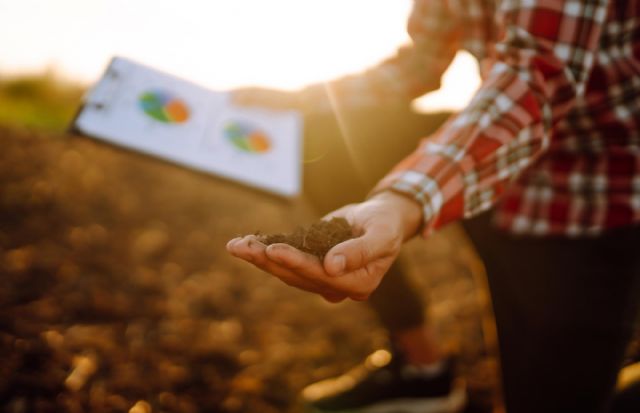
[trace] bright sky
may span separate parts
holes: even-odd
[[[89,83],[98,78],[112,55],[122,55],[182,77],[199,84],[219,90],[248,85],[293,89],[309,83],[363,70],[393,53],[399,45],[409,40],[405,28],[412,0],[182,0],[178,2],[166,0],[0,0],[0,73],[9,74],[41,71],[51,68],[67,77]],[[456,109],[464,106],[479,84],[476,65],[470,55],[461,53],[445,76],[443,89],[422,99],[417,106],[423,109]]]

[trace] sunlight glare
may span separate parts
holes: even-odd
[[[0,0],[0,38],[17,40],[0,42],[0,74],[39,72],[49,68],[69,79],[89,84],[97,79],[112,56],[122,55],[210,88],[221,90],[250,85],[286,89],[296,89],[308,84],[362,71],[394,54],[398,46],[409,41],[406,31],[406,20],[412,4],[411,0],[251,0],[217,1],[184,0],[179,3],[159,0],[93,0],[89,2],[82,0],[23,0],[19,2]],[[444,79],[444,90],[419,100],[416,107],[423,111],[438,108],[461,108],[478,82],[469,56],[460,55]]]
[[[441,81],[441,88],[422,97],[415,100],[413,106],[416,111],[425,113],[446,110],[458,111],[466,106],[479,87],[481,82],[478,64],[475,58],[467,52],[462,51],[457,53],[456,57],[448,69],[444,74]]]

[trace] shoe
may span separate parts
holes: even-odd
[[[623,368],[619,375],[617,389],[612,403],[611,412],[614,413],[635,413],[640,411],[640,360],[637,360],[636,362]]]
[[[466,392],[462,382],[454,383],[453,360],[449,359],[440,363],[436,366],[418,367],[405,363],[399,353],[393,355],[387,350],[378,350],[369,356],[364,363],[341,376],[315,383],[305,388],[301,394],[308,413],[456,413],[461,411],[466,403]]]

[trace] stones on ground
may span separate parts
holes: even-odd
[[[151,413],[152,411],[150,404],[146,401],[140,400],[130,409],[129,408],[129,413]]]
[[[164,231],[160,229],[147,229],[137,236],[132,245],[132,251],[135,257],[142,259],[152,258],[162,252],[169,244],[169,235]]]
[[[95,357],[89,356],[76,356],[73,360],[73,369],[65,381],[65,385],[70,391],[79,391],[96,371],[98,366]]]
[[[110,413],[127,412],[142,399],[156,412],[193,413],[217,411],[271,413],[296,412],[295,397],[302,385],[341,373],[358,358],[385,343],[387,337],[363,308],[353,303],[332,306],[254,273],[225,253],[223,243],[242,228],[259,228],[266,220],[277,228],[296,218],[278,201],[267,201],[260,195],[171,166],[85,140],[28,135],[0,127],[0,213],[0,269],[4,271],[0,291],[0,388],[19,389],[0,401],[0,411],[18,413],[34,411]],[[477,360],[489,357],[484,350],[481,324],[470,318],[466,306],[450,299],[454,292],[471,293],[465,285],[459,287],[454,280],[468,277],[462,239],[449,237],[451,244],[446,249],[438,248],[444,238],[431,238],[429,245],[414,244],[410,259],[425,276],[414,279],[433,301],[434,321],[452,347],[461,349],[461,364],[474,402],[480,389],[489,389],[497,374]],[[96,369],[77,392],[69,389],[64,382],[74,369],[74,357],[95,357]],[[103,180],[99,187],[88,186],[85,176],[92,167],[100,169]],[[455,304],[447,314],[436,311],[442,302]],[[70,149],[64,168],[59,165],[59,158]]]

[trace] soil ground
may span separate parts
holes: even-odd
[[[305,384],[340,373],[386,342],[385,335],[364,305],[354,303],[328,304],[319,298],[291,288],[228,255],[224,247],[229,238],[259,229],[262,233],[287,232],[316,220],[302,202],[286,202],[221,180],[75,136],[47,136],[23,130],[0,128],[0,385],[0,410],[11,412],[261,412],[300,412],[297,394]],[[432,303],[430,314],[446,343],[460,354],[460,372],[469,383],[473,411],[488,412],[496,382],[496,365],[489,330],[481,328],[487,314],[481,282],[481,267],[458,228],[453,225],[428,241],[416,240],[408,248],[417,287]]]

